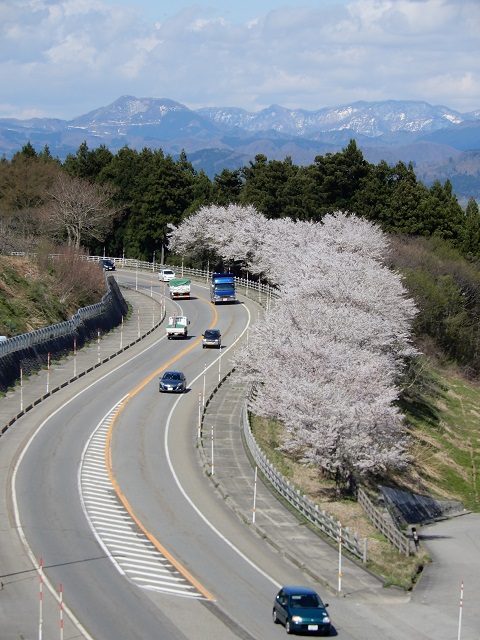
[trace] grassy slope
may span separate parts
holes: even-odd
[[[480,405],[479,384],[465,379],[455,370],[423,356],[420,363],[420,373],[422,380],[418,384],[415,396],[409,395],[403,406],[412,438],[412,453],[415,459],[408,473],[400,477],[392,478],[393,483],[405,490],[434,497],[439,499],[460,500],[468,510],[480,511],[478,488],[478,474],[480,466],[480,440],[479,427]],[[325,479],[320,472],[312,468],[307,468],[284,456],[277,448],[281,441],[282,432],[280,424],[254,417],[252,427],[259,444],[271,462],[275,464],[280,472],[315,503],[330,515],[334,516],[362,538],[368,538],[369,567],[384,578],[387,584],[394,584],[406,589],[410,588],[420,569],[428,560],[427,550],[421,547],[418,555],[407,558],[402,556],[379,534],[366,517],[361,507],[353,500],[337,500],[334,482]]]
[[[28,258],[0,255],[0,334],[9,337],[67,320],[81,307],[99,301],[105,290],[104,277],[97,264],[77,261],[68,255],[66,262],[48,263],[44,265]]]
[[[423,361],[429,384],[423,386],[422,396],[404,404],[403,408],[406,413],[413,439],[412,452],[416,460],[408,477],[398,479],[419,493],[425,493],[439,498],[460,500],[468,510],[480,511],[479,493],[480,441],[479,419],[480,415],[480,398],[478,382],[468,380],[452,367],[443,366],[424,357]]]

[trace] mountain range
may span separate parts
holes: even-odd
[[[250,112],[236,107],[208,107],[192,110],[180,103],[169,99],[145,98],[122,96],[112,103],[70,120],[35,118],[27,120],[0,117],[0,155],[8,159],[29,141],[39,152],[47,145],[52,155],[63,161],[69,153],[75,153],[84,141],[90,150],[104,145],[114,153],[123,147],[159,149],[175,158],[184,150],[189,161],[198,169],[202,169],[212,178],[224,168],[232,170],[247,165],[259,153],[271,160],[283,160],[288,155],[296,165],[312,164],[316,156],[340,151],[354,138],[367,161],[377,164],[382,159],[393,165],[399,161],[412,162],[419,179],[429,185],[436,179],[443,181],[449,178],[460,201],[473,196],[480,200],[480,109],[469,113],[461,113],[447,107],[419,101],[398,101],[359,102],[316,110],[290,109],[275,105],[257,112]]]

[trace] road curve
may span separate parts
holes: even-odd
[[[213,323],[222,329],[227,349],[248,323],[248,302],[231,307],[212,308],[205,299],[205,288],[198,288],[195,299],[180,305],[192,320],[189,342],[164,340],[162,331],[155,332],[117,363],[39,407],[26,418],[31,433],[41,428],[26,450],[19,440],[17,450],[24,452],[14,481],[20,529],[36,558],[42,557],[45,574],[52,585],[62,584],[64,596],[82,626],[68,624],[68,637],[115,638],[226,638],[278,638],[283,630],[270,622],[271,597],[280,583],[309,583],[309,579],[240,524],[210,487],[196,453],[198,406],[204,391],[216,384],[222,362],[214,350],[203,351],[197,342],[202,330]],[[384,598],[377,602],[350,602],[342,598],[331,605],[337,635],[348,640],[376,637],[396,639],[410,638],[437,639],[439,627],[450,637],[458,630],[458,606],[450,585],[443,594],[441,611],[431,606],[431,598],[439,597],[431,580],[422,580],[411,601]],[[155,378],[161,369],[176,363],[186,372],[190,385],[189,393],[175,397],[159,394]],[[26,615],[30,630],[38,627],[38,603],[32,595]],[[43,611],[45,629],[58,629],[58,612],[49,608]],[[465,637],[476,637],[470,615],[462,620]],[[452,553],[452,563],[443,565],[453,575],[461,556]],[[478,553],[472,529],[470,554]],[[450,535],[449,523],[445,523],[445,538]],[[466,594],[472,593],[468,575]],[[226,366],[228,356],[224,351],[221,357]]]

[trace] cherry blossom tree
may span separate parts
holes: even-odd
[[[347,482],[353,477],[387,473],[390,469],[402,469],[408,462],[408,443],[403,418],[396,405],[405,359],[415,355],[411,337],[411,324],[416,311],[413,302],[407,296],[400,277],[386,266],[389,245],[387,236],[375,225],[363,219],[339,212],[325,217],[321,223],[294,221],[286,218],[266,219],[253,208],[231,205],[227,207],[206,207],[186,220],[179,228],[172,230],[172,246],[184,253],[203,244],[225,259],[241,260],[250,272],[260,275],[276,286],[279,294],[272,307],[251,329],[248,342],[237,350],[232,361],[239,375],[255,389],[250,402],[251,410],[259,415],[280,420],[285,427],[282,448],[291,455],[332,472],[339,482]]]
[[[213,251],[226,262],[248,262],[248,256],[256,251],[261,242],[260,234],[265,226],[266,219],[251,206],[243,207],[232,205],[225,207],[213,205],[207,207],[203,207],[195,214],[185,219],[179,227],[169,224],[171,231],[168,237],[170,250],[178,254],[196,256],[206,249]]]

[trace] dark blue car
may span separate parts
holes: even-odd
[[[285,586],[278,593],[275,599],[272,614],[274,623],[280,623],[284,624],[287,634],[299,633],[329,636],[330,635],[331,623],[327,610],[328,604],[324,604],[319,595],[313,590],[307,587],[291,586]]]
[[[115,265],[111,260],[105,259],[99,259],[99,264],[103,267],[104,271],[113,271],[117,269],[115,269]]]
[[[162,392],[185,393],[187,384],[185,375],[181,372],[175,371],[166,371],[163,375],[159,380],[159,391]]]

